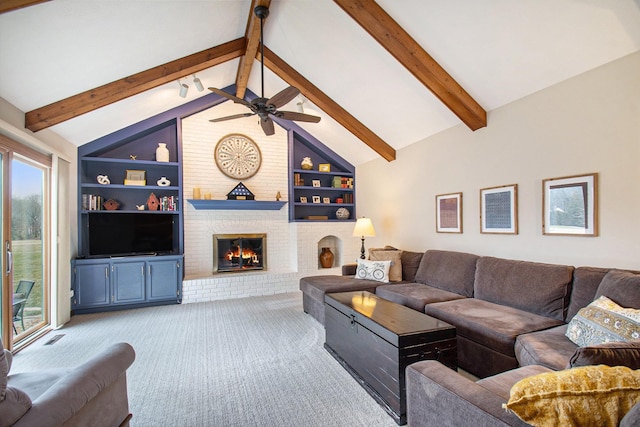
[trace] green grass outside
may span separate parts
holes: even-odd
[[[28,311],[32,314],[38,313],[35,309],[42,313],[44,299],[43,298],[43,275],[42,244],[42,240],[18,240],[12,242],[13,262],[13,272],[14,290],[21,279],[35,280],[34,286],[28,300],[25,312]]]

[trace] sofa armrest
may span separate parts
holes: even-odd
[[[76,368],[71,370],[34,401],[31,408],[15,425],[16,427],[25,426],[34,426],[45,427],[61,425],[84,407],[92,399],[123,375],[126,375],[126,370],[133,362],[136,354],[130,344],[124,343],[118,343],[111,346]]]
[[[351,264],[346,264],[342,266],[342,276],[354,276],[356,272],[357,266],[356,262]]]
[[[502,408],[502,404],[506,403],[504,399],[463,376],[453,371],[437,361],[421,361],[408,366],[406,370],[407,412],[408,423],[412,426],[461,426],[468,425],[472,419],[472,425],[480,427],[509,426],[529,426],[514,414],[508,413]]]

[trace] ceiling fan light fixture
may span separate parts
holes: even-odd
[[[193,82],[196,88],[199,92],[202,92],[204,89],[204,87],[200,79],[194,74],[193,75]]]
[[[177,84],[178,83],[180,87],[179,96],[183,98],[187,98],[186,97],[189,87],[188,85],[180,82],[180,80],[177,80]]]

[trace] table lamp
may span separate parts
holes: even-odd
[[[354,229],[353,234],[354,238],[360,236],[362,243],[361,250],[361,254],[360,258],[365,260],[365,247],[364,245],[365,237],[375,237],[375,231],[371,219],[363,217],[357,219]]]

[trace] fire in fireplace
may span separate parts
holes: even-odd
[[[254,270],[266,270],[266,234],[213,234],[213,272],[234,272]]]

